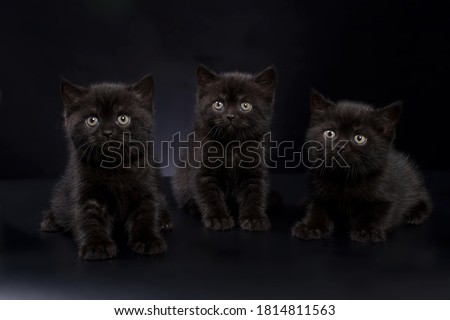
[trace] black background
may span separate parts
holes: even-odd
[[[139,1],[135,0],[33,1],[2,1],[0,8],[0,88],[3,96],[0,106],[2,121],[0,128],[1,145],[0,178],[55,178],[63,171],[66,157],[62,123],[62,105],[59,94],[59,81],[61,75],[76,83],[85,85],[101,81],[134,82],[147,73],[154,74],[156,85],[156,138],[166,140],[179,130],[185,135],[191,128],[196,88],[195,69],[200,62],[220,72],[233,71],[258,72],[270,65],[276,66],[279,79],[272,135],[278,140],[295,140],[301,144],[308,121],[308,97],[312,86],[333,99],[351,99],[364,101],[380,107],[401,98],[406,104],[398,135],[397,147],[407,152],[425,169],[445,169],[447,164],[442,152],[447,146],[446,126],[448,77],[450,62],[448,13],[444,8],[429,1],[204,1]],[[174,171],[171,167],[163,172],[168,176]]]

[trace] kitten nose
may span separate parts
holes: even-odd
[[[110,130],[105,130],[104,132],[103,130],[103,135],[107,137],[110,137],[112,135],[112,131]]]
[[[226,116],[229,121],[231,122],[235,117],[234,115],[228,115]]]

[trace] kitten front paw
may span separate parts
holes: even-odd
[[[79,255],[81,259],[86,260],[102,260],[111,259],[117,256],[117,250],[116,246],[113,241],[101,241],[88,243],[81,245],[79,249]]]
[[[205,227],[211,230],[219,231],[223,231],[228,230],[234,227],[234,221],[232,217],[230,216],[226,216],[222,217],[204,217],[203,220]]]
[[[261,216],[250,217],[246,217],[240,218],[239,222],[240,224],[241,229],[251,231],[264,231],[270,229],[271,225],[271,224],[267,216],[263,215],[259,215]]]
[[[350,238],[354,241],[362,243],[377,243],[382,242],[386,240],[386,235],[385,231],[378,229],[356,229],[351,231]]]
[[[167,245],[164,239],[160,237],[154,237],[156,238],[147,239],[143,239],[130,241],[128,245],[133,252],[144,255],[148,255],[159,254],[165,252],[167,249]]]
[[[304,222],[297,222],[294,226],[292,230],[292,235],[297,238],[307,240],[316,240],[329,238],[332,234],[332,229],[318,226],[316,225],[311,225]]]

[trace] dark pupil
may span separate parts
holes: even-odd
[[[331,131],[329,131],[328,134],[329,137],[333,136],[332,135]]]
[[[357,136],[357,140],[360,141],[362,140],[362,137],[361,136]]]
[[[94,123],[95,122],[95,118],[93,117],[91,117],[90,120],[91,123]]]
[[[123,116],[122,115],[121,119],[124,123],[125,121],[125,117]]]

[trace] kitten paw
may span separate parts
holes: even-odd
[[[100,242],[80,245],[79,254],[80,258],[84,260],[102,260],[111,259],[117,256],[117,249],[115,244],[111,241],[104,241]]]
[[[350,238],[354,241],[362,243],[375,243],[382,242],[386,240],[386,235],[385,231],[377,229],[371,229],[373,230],[365,229],[357,229],[351,231]]]
[[[207,217],[203,218],[204,225],[209,229],[212,230],[219,231],[223,231],[228,230],[234,227],[234,221],[232,217],[231,216],[227,216],[225,217]]]
[[[59,227],[57,223],[53,212],[49,211],[47,211],[44,216],[43,221],[42,221],[40,226],[42,231],[45,232],[55,232],[59,231]]]
[[[163,238],[157,237],[159,238],[145,239],[133,241],[130,241],[129,246],[132,251],[139,254],[148,255],[159,254],[165,252],[167,249],[167,245]]]
[[[271,224],[267,216],[261,215],[261,216],[241,218],[239,221],[241,229],[251,231],[264,231],[270,229],[271,225]]]
[[[171,230],[173,226],[173,224],[169,214],[167,211],[163,211],[160,221],[160,226],[161,230]]]
[[[294,226],[292,230],[292,235],[297,238],[307,240],[314,240],[325,239],[330,237],[332,233],[332,230],[315,226],[310,225],[303,222],[297,222]]]
[[[410,210],[409,214],[407,214],[405,218],[405,222],[409,224],[418,225],[424,222],[428,217],[430,213],[429,206],[425,201],[421,201],[414,207]]]
[[[406,223],[408,224],[415,225],[419,225],[423,223],[426,218],[427,217],[407,217],[406,219]]]

